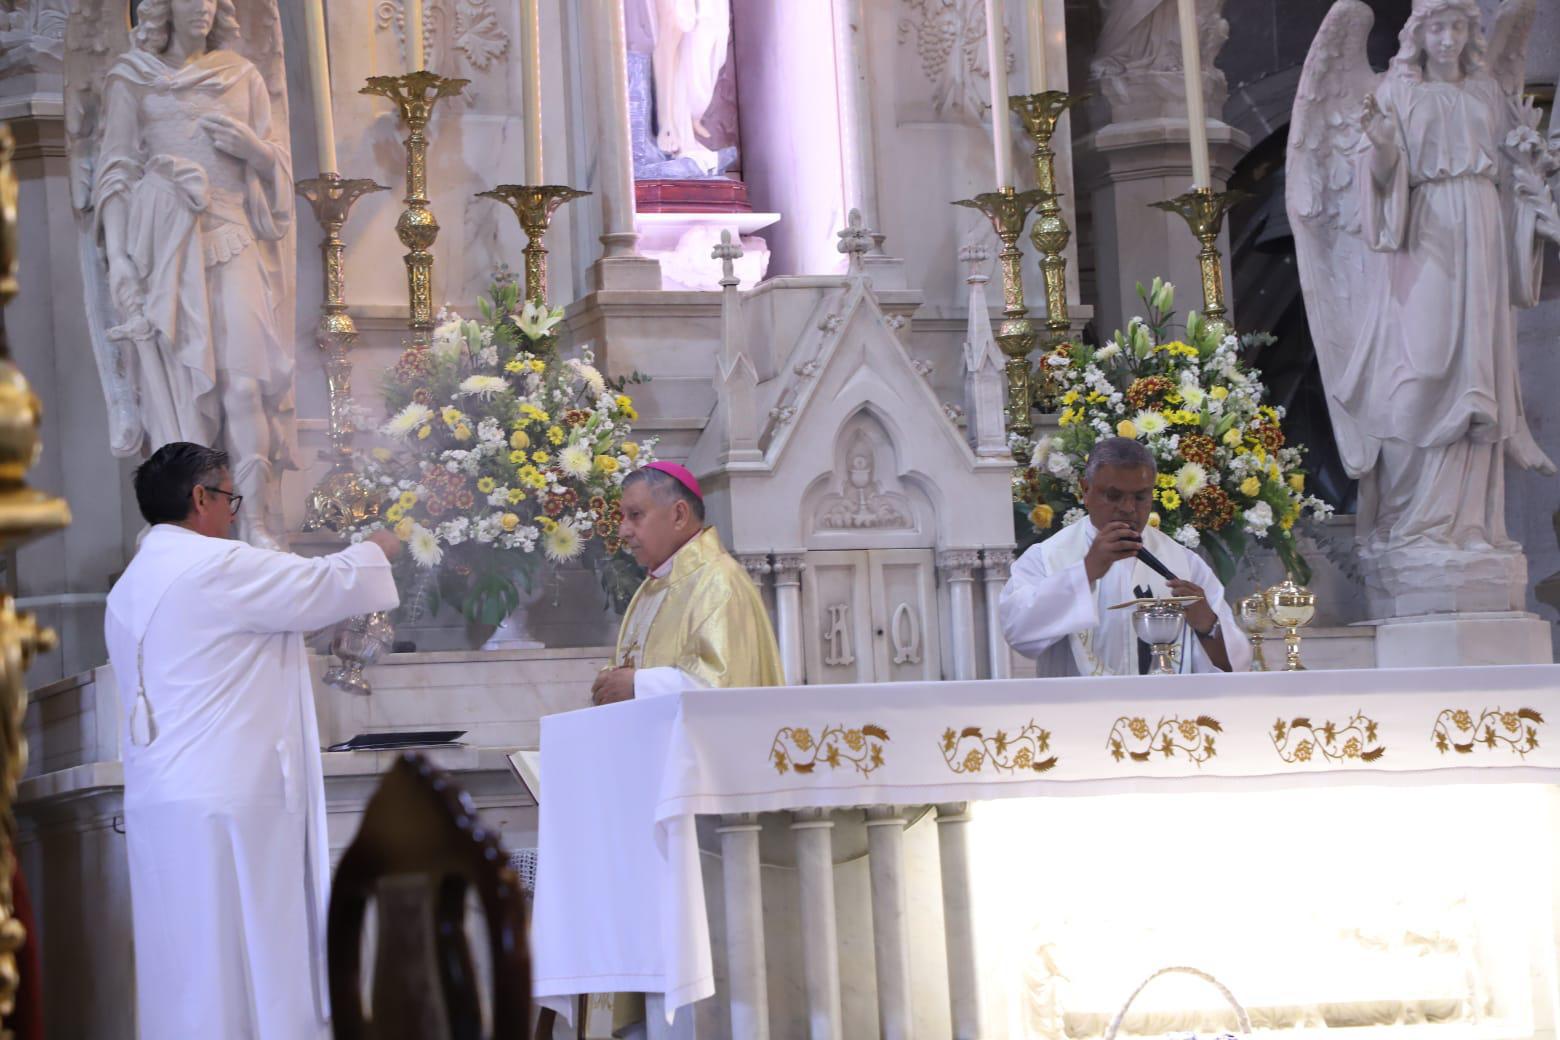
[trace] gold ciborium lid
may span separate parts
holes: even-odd
[[[1316,596],[1306,588],[1294,582],[1292,577],[1287,577],[1284,581],[1266,590],[1263,594],[1268,616],[1278,626],[1288,628],[1297,628],[1308,624],[1315,615]],[[1245,604],[1243,600],[1242,607],[1243,616]]]

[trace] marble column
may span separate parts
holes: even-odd
[[[805,553],[782,553],[773,555],[773,570],[777,635],[786,682],[790,685],[800,685],[805,681],[803,661],[804,661],[801,628],[801,571],[805,564]]]
[[[1013,550],[987,548],[981,553],[985,598],[985,613],[989,677],[995,679],[1011,678],[1012,652],[1004,636],[1000,615],[1000,599],[1014,559]]]
[[[913,1034],[910,955],[905,866],[904,833],[906,819],[898,807],[881,805],[867,808],[867,820],[874,947],[881,1037],[885,1040],[908,1040]]]
[[[718,831],[721,845],[726,926],[727,986],[730,1007],[732,1035],[767,1040],[769,1033],[769,1018],[759,848],[759,826],[757,814],[734,814],[722,817]]]
[[[775,609],[773,592],[770,586],[769,577],[773,570],[768,553],[740,553],[735,555],[757,589],[772,617]]]
[[[868,52],[869,33],[865,0],[831,0],[835,35],[836,86],[840,128],[845,211],[858,210],[872,238],[872,247],[863,259],[863,266],[878,289],[907,288],[903,261],[884,254],[876,156],[880,153],[872,105],[871,70]]]
[[[973,590],[973,569],[980,563],[980,554],[974,550],[948,550],[939,553],[937,559],[939,575],[948,592],[949,625],[952,647],[952,679],[960,680],[976,679],[978,670],[975,637]]]
[[[944,927],[948,969],[951,1026],[954,1040],[977,1040],[981,1035],[981,1007],[968,831],[971,817],[966,803],[937,806],[937,821],[944,915]]]
[[[660,290],[660,263],[638,253],[635,225],[635,190],[630,137],[625,17],[623,0],[592,0],[592,40],[595,72],[601,103],[596,110],[599,132],[598,152],[600,168],[598,184],[603,231],[600,237],[604,252],[594,266],[596,288],[606,290]]]
[[[799,810],[792,813],[790,828],[794,836],[799,888],[800,928],[803,945],[803,969],[806,983],[808,1034],[809,1040],[843,1040],[843,1023],[832,848],[833,820],[829,810]]]

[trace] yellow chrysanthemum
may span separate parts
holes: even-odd
[[[417,434],[417,439],[422,440],[427,439],[431,433],[431,427],[425,425],[418,429]]]
[[[533,358],[528,362],[528,366],[532,372],[540,374],[546,371],[546,363],[542,360]],[[545,421],[544,417],[541,421]]]
[[[398,503],[390,506],[386,511],[386,519],[394,524],[400,521],[405,515],[405,509]]]
[[[511,512],[506,512],[501,515],[500,522],[502,529],[506,532],[512,532],[519,526],[519,517],[515,514]]]
[[[1061,400],[1064,405],[1071,405],[1076,403],[1080,399],[1080,394],[1076,389],[1067,391],[1062,397]]]
[[[506,372],[513,374],[520,374],[526,370],[526,364],[520,357],[514,357],[504,367]]]
[[[1054,521],[1054,509],[1046,503],[1039,503],[1031,511],[1029,515],[1029,521],[1036,530],[1045,530],[1050,528]]]
[[[1248,476],[1243,480],[1239,486],[1239,491],[1244,495],[1251,497],[1255,497],[1259,492],[1261,488],[1261,482],[1259,478],[1255,476]]]
[[[449,406],[445,406],[441,411],[440,416],[445,425],[452,428],[462,421],[464,417],[463,413],[459,409]]]
[[[404,509],[408,509],[414,506],[417,501],[417,495],[413,492],[408,490],[402,492],[398,499],[398,504]]]
[[[1174,478],[1170,474],[1162,473],[1158,473],[1155,479],[1156,487],[1161,488],[1168,488],[1174,486]]]
[[[547,438],[552,445],[562,445],[566,439],[566,433],[561,427],[555,426],[550,426],[547,431]]]
[[[596,456],[594,461],[597,468],[604,473],[610,474],[615,472],[619,469],[619,464],[616,458],[609,455],[601,454]]]
[[[539,449],[532,452],[530,457],[532,462],[539,466],[546,465],[550,458],[550,453]]]
[[[509,453],[508,458],[511,464],[518,465],[523,464],[527,458],[527,453],[522,450],[514,450]]]
[[[493,492],[496,486],[496,482],[491,477],[481,477],[477,482],[477,490],[483,494],[489,494]]]
[[[508,492],[508,502],[512,505],[518,504],[524,501],[526,496],[523,488],[510,488]]]
[[[558,526],[557,521],[544,515],[536,518],[536,525],[544,532],[550,532]]]
[[[1181,498],[1177,491],[1172,488],[1162,491],[1159,496],[1161,504],[1167,509],[1173,510],[1177,508],[1181,505]]]

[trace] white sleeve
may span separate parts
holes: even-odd
[[[246,545],[228,555],[208,576],[225,601],[222,605],[241,627],[258,632],[310,632],[354,615],[393,609],[400,603],[391,567],[381,547],[371,542],[363,542],[331,555],[313,558],[258,549]]]
[[[707,684],[694,675],[673,666],[662,666],[636,669],[634,675],[634,699],[643,699],[679,693],[692,689],[707,688]]]
[[[1001,595],[999,611],[1005,638],[1015,650],[1027,657],[1036,658],[1048,648],[1069,635],[1095,627],[1098,623],[1097,605],[1082,560],[1052,575],[1046,572],[1039,546],[1034,546],[1023,554],[1015,564]]]
[[[1252,656],[1249,644],[1237,622],[1227,600],[1224,586],[1204,561],[1194,554],[1188,554],[1192,558],[1190,580],[1205,590],[1207,597],[1219,620],[1220,632],[1233,672],[1250,671]],[[1196,634],[1192,633],[1189,641],[1192,648],[1192,672],[1216,672],[1220,670],[1208,656]]]

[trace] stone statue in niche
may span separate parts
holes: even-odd
[[[1520,98],[1534,0],[1505,0],[1486,39],[1476,0],[1416,0],[1391,67],[1378,77],[1366,62],[1365,42],[1374,16],[1360,0],[1339,0],[1324,22],[1304,67],[1290,135],[1287,199],[1310,321],[1341,458],[1361,484],[1358,536],[1373,608],[1384,614],[1519,608],[1524,598],[1526,562],[1505,530],[1504,468],[1507,461],[1550,475],[1556,470],[1528,429],[1520,394],[1514,309],[1538,301],[1544,238],[1560,242],[1560,219],[1549,183],[1558,165],[1536,131],[1537,113]]]
[[[63,57],[66,20],[65,0],[15,0],[0,12],[0,78],[30,72],[59,73]]]
[[[627,32],[631,140],[636,179],[694,179],[721,176],[737,162],[735,73],[730,58],[731,23],[730,0],[624,0]]]
[[[246,0],[242,18],[234,0],[141,0],[125,53],[87,47],[67,56],[67,132],[79,186],[83,270],[93,344],[109,407],[111,448],[118,455],[133,456],[179,439],[220,447],[231,455],[235,487],[246,503],[238,515],[240,536],[256,546],[278,546],[286,534],[280,499],[281,470],[295,466],[293,379],[294,193],[281,71],[280,25],[274,0]],[[83,0],[71,11],[73,40],[78,22],[110,17],[101,0]]]
[[[1186,117],[1186,107],[1177,0],[1101,0],[1104,22],[1091,71],[1111,109],[1112,118],[1117,122],[1159,117]],[[1197,0],[1197,22],[1204,73],[1204,93],[1208,112],[1216,114],[1221,110],[1228,93],[1224,74],[1216,68],[1214,60],[1228,38],[1229,26],[1221,14],[1225,0]]]

